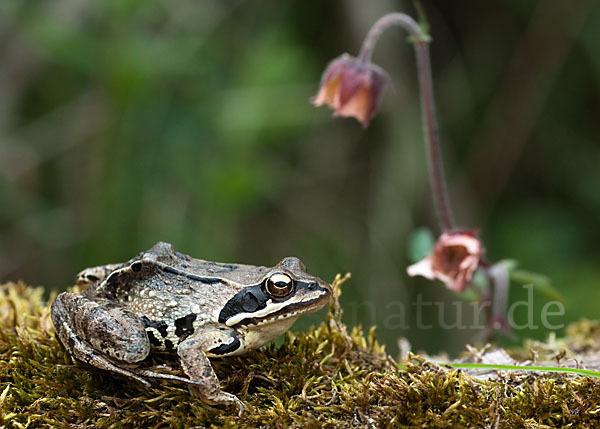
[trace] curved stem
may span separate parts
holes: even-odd
[[[416,40],[422,39],[426,42],[429,38],[422,30],[419,24],[411,17],[403,13],[390,13],[382,17],[372,26],[364,40],[359,54],[359,58],[370,63],[373,50],[379,38],[384,31],[393,26],[400,25]]]
[[[363,43],[359,56],[362,61],[370,62],[375,45],[381,34],[389,27],[399,25],[405,29],[411,36],[415,51],[420,92],[423,125],[423,129],[428,149],[429,161],[429,172],[433,198],[439,224],[442,230],[452,230],[455,225],[447,191],[441,155],[440,144],[433,89],[429,51],[429,37],[414,19],[404,13],[392,13],[382,17],[372,26]]]

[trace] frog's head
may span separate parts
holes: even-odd
[[[332,295],[331,287],[324,281],[307,273],[304,265],[297,257],[287,257],[264,275],[259,283],[246,286],[230,299],[219,314],[219,322],[243,332],[260,333],[260,342],[265,343],[287,330],[298,317],[303,314],[316,312],[326,304]]]

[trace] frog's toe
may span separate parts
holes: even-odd
[[[236,405],[237,405],[239,409],[238,416],[242,416],[246,409],[246,407],[244,403],[236,397]]]
[[[203,388],[207,385],[201,381],[192,380],[188,378],[182,377],[167,373],[161,373],[148,369],[140,368],[132,369],[137,375],[152,378],[180,382],[192,385],[199,386],[199,388]]]
[[[239,411],[238,415],[242,415],[246,409],[245,404],[237,396],[219,389],[213,389],[207,390],[206,387],[202,389],[190,384],[189,389],[192,396],[199,398],[203,401],[211,405],[235,405],[238,407]]]

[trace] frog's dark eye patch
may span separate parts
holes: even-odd
[[[238,293],[228,301],[219,314],[219,322],[224,323],[230,318],[243,313],[250,313],[264,309],[266,307],[268,298],[260,285],[257,285],[248,287]]]
[[[294,287],[294,282],[288,274],[282,273],[275,273],[268,277],[265,281],[265,289],[267,293],[271,296],[275,298],[282,298],[287,296],[293,291]]]

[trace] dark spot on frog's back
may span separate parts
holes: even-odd
[[[174,351],[175,349],[173,342],[168,339],[165,339],[164,341],[165,349],[168,351]]]
[[[175,327],[175,333],[181,341],[188,337],[190,335],[194,333],[193,323],[196,319],[198,315],[191,313],[181,318],[177,319],[174,321]]]
[[[177,275],[184,275],[184,273],[183,273],[175,268],[174,268],[170,266],[165,266],[161,268],[164,272]]]
[[[221,268],[214,271],[214,272],[219,274],[224,273],[226,273],[234,271],[238,269],[238,267],[237,265],[229,264],[221,264],[220,267]]]
[[[154,328],[163,336],[161,337],[166,337],[167,335],[167,323],[164,321],[153,321],[149,319],[145,316],[142,316],[140,319],[142,322],[145,328]]]
[[[150,342],[153,346],[159,346],[162,344],[161,341],[157,338],[156,337],[152,331],[148,330],[149,331],[146,331],[148,338]]]

